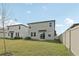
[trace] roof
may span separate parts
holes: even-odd
[[[48,21],[44,21],[36,22],[28,23],[28,25],[31,24],[36,24],[40,23],[51,22],[55,22],[55,20],[50,20]]]
[[[67,29],[68,30],[75,27],[79,25],[79,23],[76,23],[72,25],[72,26]]]
[[[74,28],[74,27],[79,25],[79,23],[75,23],[77,24],[73,24],[70,28]]]
[[[79,25],[79,23],[76,23],[74,24],[66,30],[63,32],[63,33]],[[62,34],[61,32],[60,36]]]
[[[6,27],[18,26],[21,26],[19,25],[27,27],[26,25],[21,24],[17,24],[15,25],[11,25]]]

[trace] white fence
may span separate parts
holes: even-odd
[[[59,38],[64,45],[70,50],[71,50],[73,54],[79,56],[79,25],[77,25],[73,27],[72,25],[72,28],[70,28],[60,35]]]

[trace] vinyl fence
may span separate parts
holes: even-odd
[[[71,50],[73,54],[79,56],[79,25],[76,26],[72,28],[70,28],[63,33],[59,36],[60,41],[70,50]]]

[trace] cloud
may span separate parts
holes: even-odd
[[[29,10],[25,12],[28,14],[31,14],[31,11]]]
[[[71,26],[73,23],[74,25],[74,20],[70,19],[71,18],[66,18],[64,21],[66,25]]]
[[[42,6],[43,9],[46,10],[47,10],[47,7],[46,6]]]
[[[0,21],[2,17],[0,15]]]
[[[25,3],[25,5],[30,5],[30,6],[34,4],[32,3]]]
[[[16,21],[18,20],[9,19],[11,20],[7,20],[3,22],[5,22],[4,25],[5,27],[11,25],[23,24]],[[0,28],[4,27],[2,25],[1,17],[2,18],[0,14]]]
[[[58,34],[64,33],[62,32],[65,30],[75,23],[76,22],[72,19],[68,18],[66,18],[62,24],[56,24],[57,35]]]
[[[6,21],[5,21],[4,25],[5,27],[11,25],[22,24],[20,23],[19,23],[14,20],[8,20]],[[2,26],[2,22],[0,20],[0,28],[4,27]]]
[[[63,31],[62,30],[65,25],[63,24],[56,24],[56,31],[58,35],[62,33]]]
[[[56,27],[63,27],[65,25],[61,24],[56,24]]]
[[[6,27],[7,26],[12,25],[21,24],[19,23],[14,20],[9,20],[5,22]]]

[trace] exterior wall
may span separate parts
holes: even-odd
[[[74,54],[79,56],[79,26],[76,27],[71,30],[71,50]]]
[[[65,46],[66,42],[66,32],[64,32],[63,35],[63,43]]]
[[[60,38],[61,40],[62,43],[63,41],[63,43],[68,49],[72,51],[73,54],[79,56],[79,25],[77,26],[76,26],[72,28],[69,29],[59,36],[59,40]],[[64,38],[61,39],[61,38],[62,36]]]
[[[70,35],[70,31],[68,31],[70,30],[66,31],[65,35],[66,35],[65,39],[66,37],[65,41],[67,41],[65,43],[67,48],[69,49],[69,45],[70,47],[69,43]]]
[[[54,22],[51,22],[52,23],[52,27],[49,27],[49,24],[50,22],[45,22],[43,23],[30,24],[28,25],[32,28],[30,29],[29,30],[29,34],[31,38],[36,39],[40,39],[40,34],[43,33],[38,31],[41,30],[46,30],[45,35],[45,39],[54,39],[54,29],[55,31],[54,25],[55,27]],[[36,36],[35,37],[31,37],[31,32],[36,32]],[[48,34],[51,34],[51,37],[48,37]]]
[[[8,31],[8,27],[7,30],[9,34],[7,34],[10,39],[11,35],[10,37],[10,31],[14,31],[13,36],[14,37],[16,37],[16,33],[20,32],[19,33],[19,37],[23,37],[24,38],[28,36],[28,27],[22,26],[23,25],[18,25],[18,26],[10,26]],[[20,30],[19,27],[19,26],[20,26]]]

